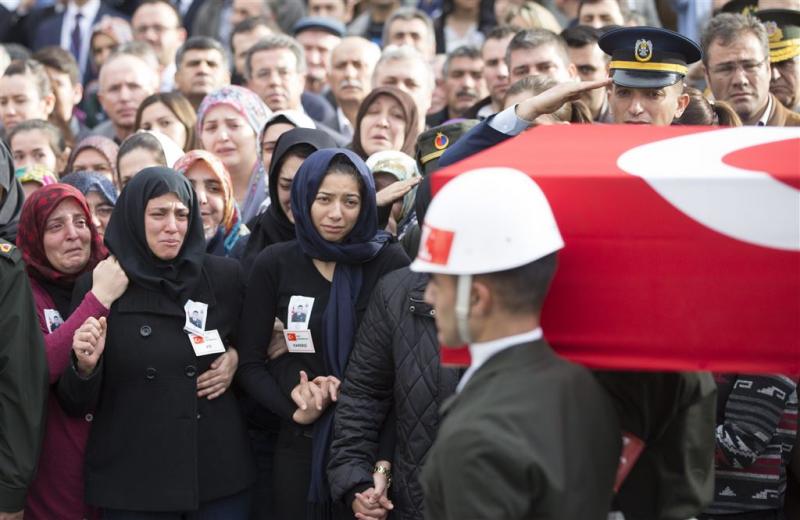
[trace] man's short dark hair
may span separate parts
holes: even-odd
[[[464,45],[455,49],[448,54],[443,65],[442,72],[443,70],[443,77],[447,77],[452,61],[457,58],[468,58],[474,60],[482,60],[481,52],[475,47]]]
[[[629,21],[631,14],[630,10],[624,1],[615,0],[619,7],[624,21]],[[584,5],[589,4],[595,4],[605,0],[580,0],[578,6],[577,15],[578,19],[580,17],[580,13]]]
[[[485,41],[492,40],[500,40],[516,34],[520,29],[509,25],[498,25],[490,30],[485,37]]]
[[[603,32],[593,27],[584,25],[576,25],[563,30],[560,34],[561,37],[569,48],[581,48],[591,44],[597,43]]]
[[[72,54],[68,51],[58,46],[49,46],[41,49],[34,53],[33,58],[41,63],[48,68],[54,69],[60,73],[68,74],[72,85],[81,84],[81,77],[78,65]]]
[[[265,17],[261,16],[251,16],[235,24],[231,32],[229,48],[233,51],[233,37],[238,34],[251,32],[257,28],[262,26],[265,27],[274,33],[280,32],[280,30],[269,20]]]
[[[197,50],[216,50],[222,56],[223,67],[227,69],[229,66],[228,54],[222,44],[212,38],[203,36],[192,36],[186,40],[176,52],[176,56],[175,63],[179,68],[182,64],[183,58],[188,51]]]
[[[510,313],[517,314],[523,314],[540,313],[544,302],[557,268],[557,253],[552,253],[535,261],[516,268],[496,273],[475,275],[474,279],[478,281],[485,281],[490,287],[503,309]]]
[[[297,72],[304,73],[306,69],[306,62],[303,48],[296,39],[284,34],[277,34],[266,38],[258,42],[248,50],[245,62],[245,79],[252,79],[252,56],[258,52],[270,50],[283,49],[289,50],[295,55],[297,63]]]
[[[565,65],[569,65],[570,61],[565,40],[558,35],[546,29],[537,28],[519,31],[510,41],[506,51],[506,62],[510,64],[510,59],[512,52],[519,50],[531,50],[544,45],[552,45],[562,57]]]

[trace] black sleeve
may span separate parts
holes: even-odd
[[[392,404],[394,380],[394,369],[391,345],[396,326],[387,306],[385,282],[380,282],[373,294],[356,338],[339,395],[334,421],[334,429],[327,470],[332,496],[335,500],[341,500],[355,488],[365,483],[372,484],[373,467],[378,458],[381,432]]]
[[[77,361],[73,352],[71,354],[69,366],[65,369],[58,381],[56,391],[58,402],[67,415],[73,417],[80,417],[95,409],[99,399],[103,378],[103,357],[102,354],[95,369],[89,377],[82,377],[77,370]]]
[[[278,287],[274,272],[275,259],[271,248],[267,248],[259,255],[254,264],[248,280],[238,337],[240,364],[238,371],[238,381],[241,388],[260,404],[284,419],[290,419],[296,407],[280,390],[276,380],[267,368],[267,349],[271,336],[276,315]]]
[[[43,335],[40,330],[30,285],[21,260],[13,264],[0,257],[0,333],[3,337],[0,341],[0,512],[15,512],[23,510],[27,489],[33,478],[40,451],[41,441],[44,432],[46,403],[48,388],[48,373]]]

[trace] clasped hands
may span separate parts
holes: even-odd
[[[355,498],[351,505],[355,518],[359,520],[383,520],[387,518],[389,511],[393,510],[393,505],[387,494],[389,484],[386,473],[375,471],[373,474],[373,486],[360,493],[355,493]],[[376,463],[376,469],[380,467],[390,471],[391,465],[390,461],[381,460]]]
[[[291,393],[291,397],[297,408],[293,415],[293,419],[297,424],[308,425],[314,423],[324,412],[332,402],[337,401],[339,388],[341,383],[339,379],[334,376],[318,376],[309,382],[306,371],[300,371],[299,384],[294,387]]]

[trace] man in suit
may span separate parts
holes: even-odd
[[[438,339],[445,348],[468,344],[472,362],[457,386],[457,394],[442,406],[440,428],[422,471],[421,481],[425,496],[425,517],[432,520],[479,519],[504,519],[601,520],[607,517],[621,446],[621,434],[612,403],[589,371],[557,356],[544,339],[540,323],[541,309],[556,267],[556,254],[564,244],[549,205],[539,186],[525,174],[516,170],[484,168],[457,175],[437,193],[426,214],[419,252],[411,270],[431,273],[424,300],[434,307]],[[484,204],[494,209],[488,213],[476,214],[474,208]]]
[[[292,110],[304,113],[314,120],[318,128],[329,133],[340,146],[347,144],[347,140],[326,126],[323,122],[335,117],[335,111],[322,96],[308,92],[304,92],[306,63],[302,46],[293,38],[282,34],[271,36],[260,41],[250,48],[245,59],[245,70],[246,86],[257,94],[272,111]]]
[[[67,0],[65,9],[60,12],[56,12],[39,23],[32,41],[32,49],[35,51],[47,46],[56,45],[68,50],[72,53],[78,63],[85,84],[91,77],[90,58],[89,60],[91,31],[92,26],[104,16],[114,16],[125,17],[121,13],[105,5],[99,0]]]
[[[770,91],[771,69],[769,49],[769,38],[765,27],[756,17],[729,13],[722,13],[712,18],[702,35],[703,61],[707,82],[716,100],[726,101],[731,104],[745,125],[766,126],[800,126],[800,115],[783,106],[780,102]]]

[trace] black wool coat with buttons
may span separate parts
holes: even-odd
[[[131,282],[126,292],[111,306],[104,354],[94,373],[87,380],[78,376],[73,366],[59,381],[59,398],[67,413],[78,415],[94,407],[96,411],[86,451],[85,469],[86,499],[89,504],[105,508],[142,511],[189,511],[197,508],[200,503],[232,495],[248,488],[253,476],[252,457],[241,412],[232,388],[214,400],[197,397],[197,379],[220,354],[197,357],[183,328],[185,321],[183,303],[172,300],[164,293],[150,291]],[[243,295],[243,283],[238,263],[231,259],[205,255],[202,280],[189,296],[192,300],[208,304],[206,330],[217,329],[226,347],[235,346]],[[79,280],[74,298],[78,299],[89,289],[91,278]]]

